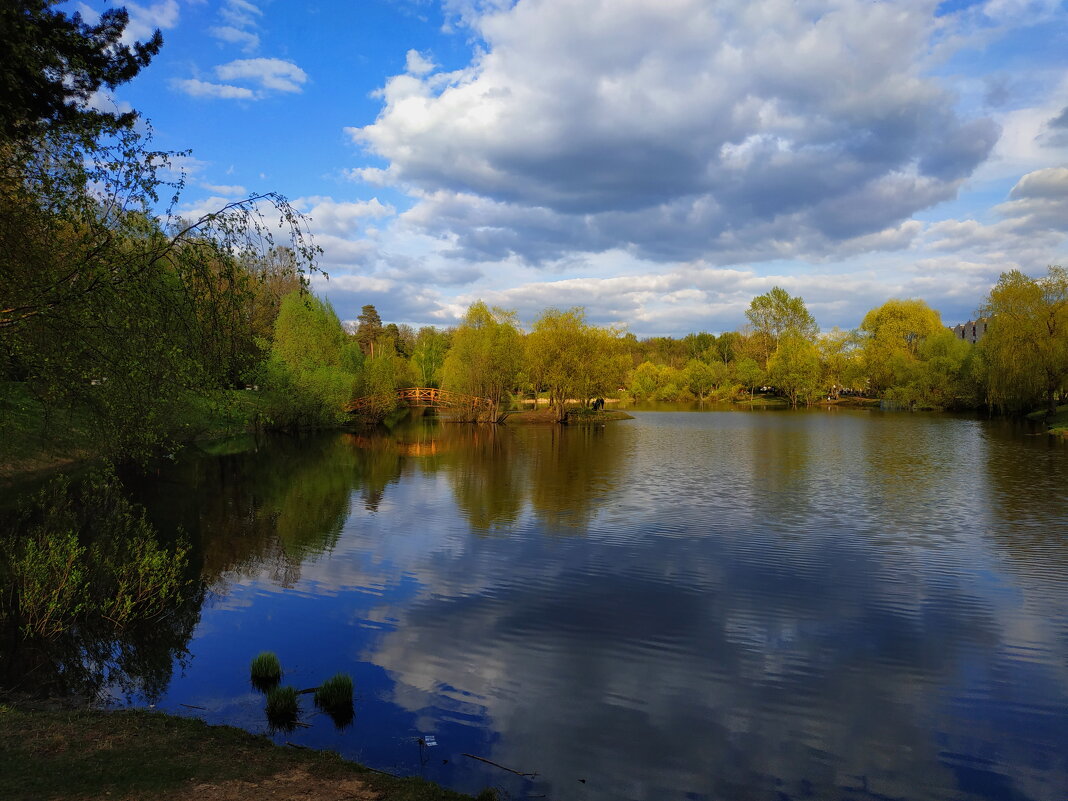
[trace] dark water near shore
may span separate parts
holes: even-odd
[[[162,530],[183,526],[197,545],[196,559],[209,588],[182,657],[148,695],[114,686],[116,699],[266,732],[262,697],[248,685],[248,662],[261,649],[277,651],[292,685],[310,688],[337,671],[351,672],[356,684],[356,720],[341,732],[303,696],[305,727],[277,739],[336,751],[380,769],[418,775],[470,792],[494,783],[516,798],[587,799],[1065,799],[1068,795],[1068,448],[1022,429],[973,419],[841,410],[797,412],[635,412],[636,420],[591,428],[437,426],[432,419],[385,434],[237,442],[228,454],[186,453],[177,463],[132,485]],[[468,758],[467,752],[537,776],[525,779]],[[429,733],[439,745],[421,748],[418,739]]]

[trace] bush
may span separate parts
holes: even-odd
[[[250,667],[250,676],[253,686],[262,691],[266,691],[274,687],[279,683],[282,676],[282,671],[280,663],[276,655],[272,652],[265,651],[256,656],[252,661]]]
[[[266,713],[268,721],[274,727],[288,730],[293,728],[297,721],[299,710],[296,688],[289,686],[271,688],[267,693],[266,706]]]
[[[315,692],[314,699],[316,706],[330,714],[352,712],[353,682],[349,675],[342,673],[338,673],[324,682]]]
[[[0,543],[0,583],[9,588],[0,599],[0,622],[15,622],[24,638],[51,639],[77,625],[119,629],[156,619],[180,603],[190,584],[184,577],[188,564],[189,546],[183,538],[170,550],[161,546],[144,512],[126,499],[115,473],[105,470],[89,474],[77,489],[62,475],[47,484],[36,497],[21,506]]]

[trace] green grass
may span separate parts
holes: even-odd
[[[0,382],[0,468],[0,479],[10,479],[17,476],[55,469],[92,456],[94,452],[92,425],[87,416],[77,411],[62,411],[46,416],[43,408],[31,395],[24,384],[13,382]]]
[[[272,777],[300,771],[308,791],[356,781],[386,801],[460,801],[471,798],[418,779],[398,779],[363,768],[332,753],[275,746],[267,739],[234,728],[209,726],[200,720],[139,711],[108,712],[59,710],[29,711],[0,706],[0,797],[8,801],[39,801],[43,799],[67,799],[143,801],[183,801],[197,797],[197,786],[240,781],[249,801],[272,797],[258,788]]]
[[[315,692],[314,699],[316,706],[331,716],[337,726],[342,728],[350,723],[354,717],[353,704],[353,682],[349,675],[342,673],[338,673],[325,681]]]
[[[98,430],[90,416],[81,410],[54,410],[46,415],[44,407],[33,398],[24,383],[0,381],[0,481],[13,481],[63,468],[71,464],[101,455]],[[204,396],[189,395],[168,423],[166,435],[177,442],[214,440],[250,432],[264,416],[268,401],[264,392],[234,391],[216,391]]]
[[[250,667],[250,678],[254,687],[265,692],[278,684],[282,676],[282,671],[280,663],[276,655],[272,652],[265,651],[257,655],[252,661]]]
[[[284,730],[290,730],[295,726],[299,713],[299,708],[296,688],[289,686],[275,687],[268,690],[265,709],[268,721],[271,726]]]
[[[1056,435],[1063,437],[1068,438],[1068,404],[1064,404],[1057,407],[1057,411],[1052,415],[1047,415],[1046,410],[1038,410],[1027,415],[1028,419],[1036,420],[1045,422],[1050,433]]]

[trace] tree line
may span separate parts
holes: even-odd
[[[348,335],[327,303],[295,295],[283,302],[275,347],[281,362],[313,384],[309,355],[326,352],[326,342],[334,342],[330,364],[351,376],[337,385],[335,407],[347,395],[377,395],[381,397],[380,415],[393,410],[395,388],[416,385],[439,387],[489,399],[501,409],[514,399],[542,397],[559,420],[566,418],[569,404],[587,405],[597,397],[666,401],[752,400],[758,391],[779,396],[794,407],[849,395],[889,401],[905,408],[954,409],[987,407],[1012,414],[1042,407],[1052,411],[1068,392],[1068,270],[1054,266],[1043,277],[1033,278],[1016,271],[1004,273],[979,310],[987,321],[987,331],[977,345],[962,339],[944,325],[937,311],[920,299],[891,299],[868,312],[857,329],[822,332],[803,300],[778,287],[751,300],[742,330],[640,339],[621,328],[591,325],[582,308],[546,310],[525,330],[514,312],[474,302],[458,325],[446,330],[382,324],[374,305],[366,305]],[[287,329],[283,322],[289,313],[320,315],[321,325],[306,321]],[[286,340],[295,356],[286,357]]]

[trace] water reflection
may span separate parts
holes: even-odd
[[[203,606],[185,670],[172,678],[162,703],[206,706],[208,720],[262,728],[262,698],[247,686],[247,660],[262,649],[276,650],[301,687],[343,670],[357,680],[356,721],[341,733],[322,715],[287,737],[306,745],[332,748],[381,768],[423,775],[469,791],[494,782],[518,797],[543,794],[558,799],[764,798],[1053,799],[1068,785],[1068,451],[976,419],[839,411],[638,415],[635,421],[602,428],[500,428],[422,423],[390,433],[273,440],[246,451],[193,457],[137,485],[159,525],[182,526],[194,536],[212,593]],[[539,776],[531,782],[463,757],[466,751]],[[430,760],[416,742],[431,732],[440,744]]]

